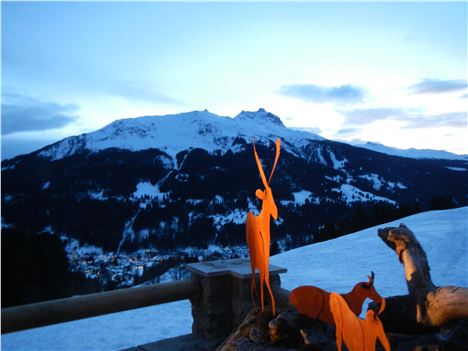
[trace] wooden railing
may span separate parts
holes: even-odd
[[[251,296],[251,268],[248,259],[233,259],[189,264],[185,267],[192,272],[192,279],[117,290],[6,308],[1,309],[1,333],[7,333],[111,313],[187,299],[191,302],[193,319],[192,332],[196,334],[200,334],[207,338],[215,338],[227,335],[233,328],[240,324],[245,316],[252,307]],[[280,281],[279,274],[287,271],[283,268],[270,265],[270,279],[272,288],[278,296],[285,295],[287,301],[287,296],[280,287]]]
[[[122,289],[106,292],[98,293],[19,306],[1,309],[1,334],[64,322],[111,313],[187,299],[194,298],[200,293],[200,284],[195,280],[184,280],[174,282]]]

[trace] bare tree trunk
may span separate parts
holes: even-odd
[[[427,330],[439,327],[452,320],[468,317],[468,288],[451,286],[441,287],[436,287],[431,279],[429,266],[425,252],[416,238],[412,231],[403,224],[398,227],[391,227],[378,230],[378,235],[389,247],[395,251],[400,261],[404,266],[406,280],[410,296],[408,298],[402,297],[395,297],[393,303],[388,305],[388,309],[394,309],[386,314],[393,315],[392,319],[399,318],[404,318],[407,320],[414,320],[418,325],[419,331],[426,329]],[[398,301],[407,305],[404,307],[400,306],[400,312],[394,310],[398,308]],[[415,306],[407,307],[412,304]]]

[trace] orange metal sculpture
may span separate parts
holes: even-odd
[[[259,269],[260,281],[260,292],[261,308],[264,312],[264,291],[263,284],[265,284],[270,296],[273,315],[276,313],[276,307],[274,297],[270,286],[269,275],[270,239],[270,215],[275,221],[278,217],[278,211],[273,196],[272,190],[269,184],[271,180],[279,158],[281,145],[280,139],[276,139],[276,152],[274,164],[267,182],[261,163],[254,144],[254,155],[263,185],[266,190],[257,189],[255,193],[258,199],[262,200],[262,209],[257,217],[251,212],[247,213],[246,230],[247,243],[249,250],[251,267],[252,271],[251,292],[253,304],[256,306],[254,295],[257,294],[255,279],[255,269]]]
[[[377,338],[381,343],[386,351],[390,351],[390,345],[384,331],[383,326],[380,320],[373,310],[369,310],[366,315],[366,319],[363,320],[356,316],[342,296],[336,293],[330,293],[330,310],[335,322],[336,330],[336,342],[338,351],[342,351],[342,344],[343,340],[349,351],[375,351]]]
[[[330,293],[320,288],[313,286],[302,286],[293,289],[289,296],[289,302],[293,305],[299,313],[304,314],[311,318],[320,320],[328,324],[334,324],[334,320],[331,314],[329,301],[330,299]],[[374,282],[375,275],[372,271],[368,282],[363,282],[357,283],[349,293],[341,295],[355,315],[359,315],[362,310],[362,305],[365,299],[369,298],[378,303],[382,303],[378,314],[382,312],[385,307],[385,300],[375,291]]]

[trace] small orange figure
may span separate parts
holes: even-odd
[[[269,275],[270,237],[270,215],[275,221],[278,217],[278,211],[273,196],[272,190],[269,185],[279,158],[281,145],[280,139],[276,139],[276,152],[274,164],[267,183],[267,181],[261,163],[256,150],[255,145],[253,145],[255,158],[262,182],[264,186],[265,190],[257,189],[255,193],[258,199],[262,200],[262,207],[258,216],[255,216],[250,210],[247,215],[246,228],[246,233],[247,243],[249,250],[252,273],[251,288],[252,302],[256,307],[254,292],[257,293],[255,281],[255,268],[258,268],[260,276],[260,296],[262,312],[264,311],[264,293],[263,284],[264,282],[270,295],[273,316],[276,309],[274,297],[270,286]]]
[[[376,340],[379,339],[385,350],[390,351],[390,345],[384,331],[383,326],[380,320],[372,309],[367,312],[365,321],[355,315],[341,295],[332,292],[330,295],[330,309],[336,325],[336,343],[338,351],[342,351],[342,344],[343,340],[349,351],[375,351],[376,344]]]
[[[320,320],[328,324],[334,324],[334,320],[331,314],[329,302],[330,297],[330,293],[320,288],[313,286],[301,286],[292,290],[289,296],[289,302],[293,305],[299,313],[304,314],[311,318]],[[378,314],[382,312],[385,307],[385,300],[375,291],[374,282],[375,275],[372,271],[368,282],[363,282],[357,283],[349,293],[341,295],[347,303],[350,309],[358,316],[362,310],[362,305],[365,299],[369,298],[378,303],[382,303]]]

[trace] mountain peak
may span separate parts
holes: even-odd
[[[280,118],[272,113],[267,111],[263,108],[259,108],[259,110],[257,111],[243,111],[236,116],[235,119],[238,120],[250,120],[262,122],[266,122],[277,126],[284,127],[285,127]]]
[[[310,140],[322,140],[322,137],[306,132],[302,132],[285,127],[280,118],[260,107],[257,111],[243,111],[234,118],[226,116],[219,116],[207,110],[192,111],[176,114],[147,116],[118,120],[96,131],[75,137],[70,137],[44,148],[39,151],[41,156],[56,160],[86,150],[93,152],[110,148],[136,151],[156,148],[175,158],[178,153],[184,150],[199,148],[212,152],[233,150],[237,137],[248,141],[255,140],[260,143],[268,144],[278,138],[289,141],[290,147],[289,151],[300,155],[302,147],[309,144]]]

